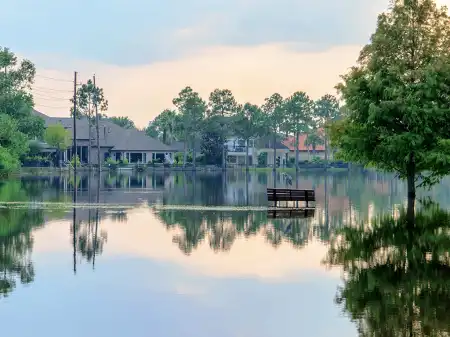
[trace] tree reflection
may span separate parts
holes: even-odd
[[[101,218],[99,206],[100,198],[100,180],[97,176],[95,180],[91,173],[88,177],[88,197],[90,205],[93,202],[98,206],[94,208],[89,207],[87,211],[87,220],[81,218],[84,214],[75,207],[73,210],[74,219],[71,228],[71,233],[73,237],[74,254],[78,253],[88,262],[92,262],[95,266],[95,259],[96,255],[102,254],[104,246],[107,241],[107,233],[104,229],[100,229],[99,226]],[[73,194],[73,198],[75,205],[77,201],[77,190],[74,188]],[[74,270],[76,270],[76,266],[74,265]],[[95,196],[91,195],[95,192]]]
[[[277,248],[283,242],[289,242],[296,248],[302,248],[308,241],[308,236],[310,225],[310,219],[280,219],[268,220],[266,211],[244,211],[246,210],[226,211],[170,210],[162,210],[157,212],[158,216],[169,230],[173,230],[175,232],[173,240],[184,254],[190,254],[202,244],[207,239],[212,250],[216,252],[220,252],[229,251],[238,237],[243,237],[248,238],[259,234],[263,235],[268,243]]]
[[[15,288],[18,281],[24,284],[31,283],[34,279],[35,273],[31,258],[33,243],[32,229],[44,224],[44,214],[42,209],[24,208],[11,207],[0,208],[0,296],[6,296]],[[0,201],[5,202],[16,201],[28,201],[28,196],[20,181],[8,181],[0,183]]]
[[[338,291],[337,300],[356,323],[361,336],[448,336],[450,332],[450,319],[448,315],[450,308],[450,230],[450,213],[439,209],[436,205],[428,204],[416,215],[414,227],[408,226],[405,210],[401,213],[399,218],[385,217],[373,222],[370,228],[345,228],[334,239],[325,262],[330,266],[341,266],[345,272],[345,285]]]

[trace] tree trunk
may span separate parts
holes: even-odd
[[[328,138],[326,134],[325,135],[324,139],[325,151],[325,158],[326,164],[328,167]]]
[[[226,151],[225,144],[223,144],[222,149],[222,170],[225,171],[226,169]]]
[[[193,155],[192,154],[193,165],[193,169],[196,170],[196,140],[194,139],[193,143],[193,147],[192,151]]]
[[[183,168],[187,167],[186,166],[187,158],[187,136],[185,135],[184,143],[184,147],[183,162]]]
[[[276,154],[276,134],[274,134],[273,141],[273,171],[276,171],[276,157],[277,159]]]
[[[410,154],[410,159],[408,164],[407,175],[407,191],[408,195],[407,204],[407,221],[409,227],[414,227],[415,219],[415,200],[416,196],[415,177],[415,167],[414,154]]]
[[[97,149],[98,173],[100,176],[101,169],[101,165],[100,146],[100,138],[99,133],[100,135],[99,128],[99,118],[97,105],[97,103],[95,107],[96,111],[96,131],[97,145]]]
[[[246,171],[250,170],[249,169],[248,163],[249,151],[249,140],[247,140],[246,143],[246,152],[245,163]]]
[[[296,172],[298,172],[298,168],[299,154],[299,132],[296,132],[295,135],[295,148],[296,146],[295,153],[295,164]]]

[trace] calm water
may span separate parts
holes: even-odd
[[[186,174],[157,174],[146,176],[105,176],[100,179],[85,177],[44,177],[0,182],[0,316],[2,320],[2,336],[26,337],[33,336],[134,336],[258,337],[293,336],[358,336],[357,326],[336,299],[339,287],[343,285],[343,274],[340,267],[327,268],[323,262],[328,250],[328,243],[335,230],[347,226],[355,226],[381,213],[395,215],[405,202],[406,192],[404,184],[391,175],[356,170],[342,173],[302,173],[292,185],[302,188],[314,188],[318,199],[315,217],[308,219],[267,219],[266,212],[257,208],[266,205],[266,188],[287,186],[279,174],[275,179],[272,174],[232,172],[225,175],[208,173]],[[446,207],[450,204],[450,181],[446,180],[429,192],[425,192]],[[73,203],[75,185],[77,206]],[[90,201],[98,206],[87,207]]]

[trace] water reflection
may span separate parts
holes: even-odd
[[[406,211],[402,211],[399,217],[384,217],[374,221],[370,227],[343,229],[333,241],[326,262],[331,266],[341,266],[346,273],[344,286],[338,291],[337,300],[357,325],[360,336],[447,336],[450,332],[450,321],[448,314],[450,307],[450,213],[442,210],[433,204],[428,204],[416,215],[414,227],[407,224]]]
[[[294,248],[300,248],[307,244],[310,235],[312,219],[304,218],[280,219],[268,219],[266,211],[235,211],[225,212],[209,211],[187,210],[163,210],[156,213],[159,218],[168,230],[174,230],[173,242],[176,243],[181,251],[188,255],[192,253],[203,241],[207,240],[211,249],[216,252],[227,251],[231,249],[234,242],[237,238],[242,237],[248,238],[252,236],[263,235],[266,241],[275,248],[282,244],[283,241],[290,242]]]
[[[38,302],[43,311],[59,314],[60,302],[75,310],[57,317],[67,326],[71,317],[83,310],[93,310],[87,316],[103,322],[110,336],[130,335],[130,331],[117,330],[113,322],[122,322],[124,327],[134,327],[140,333],[164,320],[159,326],[159,335],[176,336],[164,333],[173,325],[173,311],[180,323],[192,322],[190,333],[202,336],[206,334],[194,323],[210,314],[211,330],[222,328],[213,322],[226,321],[230,328],[222,336],[235,336],[237,331],[245,331],[243,335],[274,336],[298,335],[298,326],[312,325],[308,335],[315,335],[323,326],[322,336],[335,335],[338,314],[332,300],[339,278],[339,270],[328,273],[321,263],[331,241],[333,249],[329,256],[329,264],[343,267],[348,274],[338,299],[364,335],[401,336],[419,329],[423,335],[447,331],[445,317],[447,296],[447,239],[442,234],[448,221],[439,218],[440,227],[420,226],[409,232],[392,219],[388,225],[369,230],[356,227],[376,215],[397,216],[406,198],[404,185],[392,176],[364,170],[333,173],[315,172],[303,173],[292,183],[301,188],[315,188],[317,197],[317,208],[314,218],[268,219],[266,211],[249,211],[247,206],[266,205],[266,188],[287,186],[282,175],[262,172],[211,172],[183,173],[153,172],[147,175],[116,174],[24,178],[0,183],[0,289],[3,294],[15,293],[9,300],[0,302],[0,315],[8,320],[21,316],[47,322],[36,332],[44,334],[52,323],[24,304]],[[445,180],[431,192],[422,192],[436,198],[444,208],[450,205],[449,181]],[[34,204],[16,208],[10,201],[58,202],[62,204],[40,208]],[[343,243],[332,240],[343,228],[349,235]],[[99,333],[98,324],[76,334]],[[73,202],[79,205],[86,203],[102,204],[102,207],[72,207]],[[35,282],[26,292],[19,287],[21,283]],[[117,306],[111,301],[120,295],[124,306]],[[136,313],[129,315],[130,308],[136,308]],[[148,323],[151,315],[159,319]],[[274,303],[277,309],[267,313]],[[224,210],[211,206],[228,206]],[[152,208],[157,202],[162,208]]]
[[[44,221],[43,211],[38,209],[0,208],[0,296],[6,296],[16,287],[16,283],[28,284],[34,280],[35,272],[31,258],[31,254],[33,246],[33,239],[32,230],[37,227],[43,225]],[[17,181],[10,181],[6,182],[0,182],[0,200],[9,201],[19,201],[28,200],[29,196],[26,191],[26,188],[22,188],[21,183]],[[34,188],[30,192],[37,192]]]

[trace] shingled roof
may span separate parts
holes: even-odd
[[[175,152],[175,149],[162,143],[158,139],[152,138],[146,135],[145,132],[134,129],[126,129],[119,126],[106,119],[101,119],[99,124],[100,134],[100,146],[110,148],[116,151],[123,151],[138,152],[145,151],[168,152]],[[53,125],[59,123],[69,130],[72,130],[73,126],[73,119],[69,117],[51,117],[34,110],[33,113],[38,116],[44,119],[46,126]],[[77,119],[77,140],[89,140],[89,126],[87,118]],[[95,137],[96,130],[93,126],[92,133],[92,137]]]

